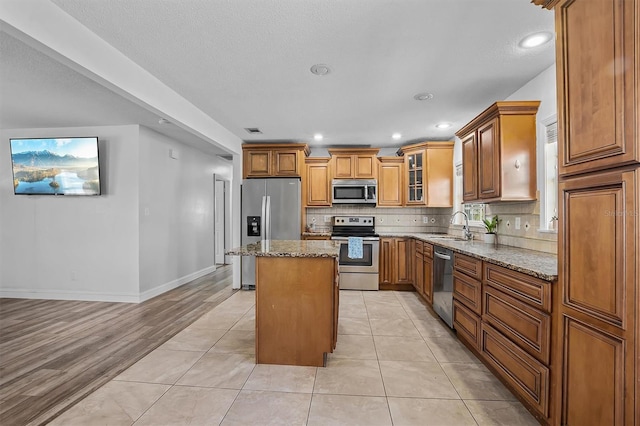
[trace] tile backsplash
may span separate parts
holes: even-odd
[[[463,236],[462,225],[450,225],[450,219],[454,209],[448,208],[413,208],[409,207],[397,208],[378,208],[355,206],[341,206],[322,208],[307,208],[307,224],[314,224],[316,231],[331,231],[331,224],[323,219],[338,215],[366,215],[375,217],[376,232],[439,233],[446,233]],[[557,233],[540,230],[540,224],[539,201],[527,202],[490,204],[486,206],[486,216],[492,216],[498,214],[501,221],[498,227],[498,242],[501,244],[551,253],[557,253]],[[474,234],[474,239],[481,240],[485,231],[483,226],[471,226],[471,230]],[[520,230],[515,229],[516,217],[520,217]],[[425,217],[428,223],[424,223]]]
[[[366,207],[354,205],[325,208],[307,208],[307,224],[315,224],[316,231],[330,231],[332,223],[323,221],[325,217],[341,215],[375,216],[376,231],[381,233],[390,232],[446,233],[452,211],[452,209],[434,208],[380,208]],[[423,222],[426,218],[427,223]]]

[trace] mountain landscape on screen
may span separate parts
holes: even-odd
[[[100,195],[100,180],[97,138],[85,138],[24,139],[11,139],[14,186],[15,194],[84,195]]]

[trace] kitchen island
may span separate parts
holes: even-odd
[[[311,366],[324,366],[326,362],[326,355],[335,349],[337,338],[339,295],[337,259],[339,252],[339,244],[333,241],[271,240],[256,243],[229,250],[227,255],[248,256],[256,256],[256,363]]]

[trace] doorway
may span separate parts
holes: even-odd
[[[227,204],[226,200],[227,186],[227,182],[214,175],[214,258],[216,266],[225,264],[226,235],[225,228]]]

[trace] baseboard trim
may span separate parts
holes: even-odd
[[[208,267],[177,279],[153,288],[144,292],[140,294],[138,302],[142,302],[145,301],[171,290],[181,286],[189,282],[199,278],[210,273],[214,272],[217,266],[213,265]]]
[[[111,302],[134,303],[138,303],[140,298],[138,294],[112,293],[93,292],[89,293],[61,290],[29,290],[5,288],[0,290],[0,298],[42,299],[53,300],[71,300],[88,301]]]
[[[139,294],[116,293],[102,292],[83,292],[63,290],[29,290],[10,288],[6,288],[0,289],[0,298],[46,299],[51,300],[68,300],[91,301],[109,302],[138,303],[148,300],[161,294],[215,271],[216,267],[213,265],[151,289]]]

